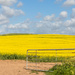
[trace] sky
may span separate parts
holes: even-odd
[[[71,35],[75,35],[75,0],[0,0],[0,34],[16,33],[22,33],[37,34],[62,34]]]

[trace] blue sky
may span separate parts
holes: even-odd
[[[62,34],[75,35],[75,0],[0,0],[0,34],[15,33],[26,33],[41,34]]]

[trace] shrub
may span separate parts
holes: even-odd
[[[75,75],[75,70],[74,63],[70,62],[66,62],[66,63],[61,64],[63,65],[56,65],[51,69],[48,71],[48,72],[48,73],[45,74],[50,75],[50,72],[49,71],[53,71],[52,70],[54,71],[52,75]]]

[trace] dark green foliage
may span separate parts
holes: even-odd
[[[57,57],[57,58],[54,56],[34,56],[36,55],[32,56],[34,55],[28,55],[28,60],[33,62],[37,62],[35,61],[40,62],[62,62],[70,59],[72,57]]]
[[[26,56],[22,55],[12,54],[0,54],[0,60],[3,60],[14,59],[26,60]]]
[[[0,36],[6,36],[17,35],[31,35],[33,34],[23,33],[12,33],[8,34],[3,34]]]
[[[56,65],[51,69],[47,72],[46,71],[46,75],[71,75],[75,75],[75,64],[74,66],[75,63],[73,62],[69,62],[69,61],[65,63],[64,63],[61,65]],[[50,71],[55,71],[51,74],[51,72]]]
[[[34,62],[62,62],[70,59],[70,57],[65,57],[67,58],[63,57],[57,57],[57,61],[56,61],[56,57],[54,56],[49,57],[51,56],[37,56],[33,55],[35,56],[29,55],[28,57],[28,61]],[[14,59],[18,59],[25,60],[26,59],[26,55],[22,55],[14,54],[0,54],[0,58],[1,60]]]

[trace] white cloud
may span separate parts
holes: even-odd
[[[13,29],[17,29],[21,28],[28,29],[30,24],[32,23],[27,19],[27,20],[21,23],[13,24],[8,25],[7,28]]]
[[[19,2],[17,6],[18,7],[24,6],[23,5],[23,3],[21,2]]]
[[[38,17],[38,19],[42,17],[41,13],[38,13],[36,17],[37,19]]]
[[[0,15],[0,25],[8,24],[9,23],[9,19],[5,16],[1,14]]]
[[[7,20],[3,20],[5,21],[0,21],[0,25],[3,25],[9,23],[9,21]]]
[[[66,27],[65,30],[65,34],[75,35],[75,27]]]
[[[65,29],[70,30],[71,30],[71,27],[68,27]]]
[[[1,14],[0,15],[0,21],[8,19],[7,18],[7,17]]]
[[[62,27],[60,32],[60,26],[63,27],[61,25],[63,24],[59,22],[53,22],[53,23],[48,21],[44,22],[43,20],[42,23],[39,24],[41,25],[40,27],[38,23],[37,25],[38,25],[36,32],[36,33],[40,34],[38,33],[43,34],[54,34],[59,32],[59,34],[62,30]]]
[[[59,15],[58,17],[54,17],[56,16],[54,14],[45,16],[43,19],[43,20],[35,22],[36,21],[31,21],[28,19],[25,21],[20,23],[14,24],[8,24],[9,22],[9,18],[13,17],[14,16],[22,15],[25,13],[21,10],[19,10],[11,8],[7,6],[2,6],[2,14],[0,14],[0,25],[4,27],[2,28],[6,28],[2,31],[1,29],[0,34],[3,32],[4,34],[4,32],[7,33],[26,33],[24,32],[28,33],[33,32],[33,33],[44,34],[75,34],[75,20],[74,15],[75,17],[74,12],[75,14],[75,8],[73,8],[72,12],[72,16],[70,20],[66,20],[65,22],[66,17],[67,19],[68,13],[66,11],[62,11]],[[41,13],[37,13],[39,14],[35,17],[40,18],[41,17]]]
[[[35,24],[37,28],[36,33],[37,33],[40,34],[38,33],[43,34],[70,34],[75,35],[75,18],[72,18],[69,20],[64,21],[66,20],[61,20],[64,19],[67,17],[67,12],[66,11],[62,11],[59,16],[60,17],[55,18],[54,16],[55,19],[46,18],[48,19],[41,21],[40,21]],[[46,22],[46,20],[47,20],[47,21]]]
[[[0,0],[0,4],[6,6],[10,6],[17,2],[17,0]]]
[[[44,20],[36,23],[36,27],[40,28],[38,27],[48,26],[45,28],[50,27],[59,27],[62,23],[62,21],[55,22],[45,21]]]
[[[42,22],[44,21],[39,21],[41,22],[37,22],[36,25],[37,28],[42,27],[44,22],[46,21]]]
[[[8,32],[12,33],[10,32],[15,33],[28,33],[32,32],[36,34],[73,34],[74,36],[75,32],[75,19],[69,19],[71,20],[63,21],[51,21],[53,22],[49,21],[46,21],[44,20],[36,22],[34,21],[27,20],[21,23],[13,24],[7,25],[9,26],[4,26],[5,28],[5,32],[6,32],[10,33]]]
[[[4,31],[0,30],[0,34],[1,33]]]
[[[24,15],[24,12],[21,10],[13,9],[9,7],[5,6],[2,6],[2,13],[8,17],[12,17],[15,16]]]
[[[4,30],[4,34],[11,33],[31,33],[30,30],[30,25],[33,23],[31,21],[27,20],[21,23],[12,24],[6,25],[3,26]]]
[[[27,25],[20,23],[16,24],[13,24],[15,25],[11,24],[9,25],[8,28],[13,29],[25,28],[27,29],[29,27]]]
[[[60,17],[66,18],[68,14],[66,11],[62,11],[60,14]]]
[[[0,34],[2,34],[5,30],[5,29],[1,27],[0,30]]]
[[[75,5],[75,0],[66,0],[63,5],[64,6],[71,6]]]
[[[43,34],[48,34],[59,33],[57,32],[61,33],[63,25],[63,22],[61,21],[56,21],[50,22],[52,21],[48,21],[42,20],[44,21],[40,21],[35,24],[37,28],[35,33],[40,34],[38,33]],[[60,32],[60,30],[61,30],[61,31]]]
[[[55,15],[53,13],[50,17],[50,15],[44,17],[44,20],[47,21],[54,21],[54,19]]]
[[[75,8],[73,8],[72,11],[71,18],[75,18]]]
[[[75,17],[74,19],[72,18],[69,20],[65,21],[64,25],[66,26],[70,26],[74,27],[75,25]]]
[[[67,18],[68,14],[66,11],[62,11],[59,15],[59,17],[55,18],[55,21],[63,21]]]

